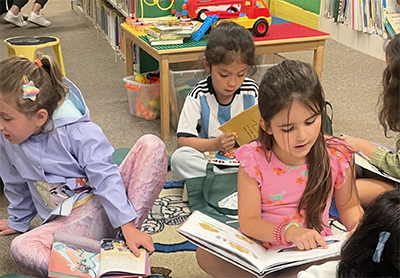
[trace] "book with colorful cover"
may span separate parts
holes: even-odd
[[[76,277],[84,277],[91,278],[98,277],[100,256],[99,252],[100,248],[100,242],[96,240],[91,239],[78,236],[72,236],[66,233],[57,232],[55,235],[51,252],[48,271],[49,273],[49,277],[59,277],[63,278]]]
[[[295,246],[275,246],[269,249],[263,246],[261,243],[246,236],[239,231],[196,210],[177,230],[183,236],[193,243],[213,254],[259,277],[263,276],[276,271],[291,267],[325,259],[339,256],[341,247],[344,242],[347,238],[346,233],[342,232],[335,235],[324,237],[328,245],[328,249],[317,248],[306,251],[301,251]]]
[[[139,249],[141,253],[139,258],[135,257],[131,251],[127,247],[124,240],[114,239],[103,239],[101,242],[96,240],[69,234],[57,232],[55,235],[50,257],[50,261],[48,270],[49,277],[68,278],[83,277],[88,278],[111,277],[142,277],[151,275],[148,253],[145,249]]]
[[[140,253],[140,257],[136,257],[128,248],[124,240],[112,239],[103,239],[101,243],[100,254],[100,260],[99,277],[121,277],[125,276],[134,277],[141,277],[150,275],[150,266],[148,253],[145,249],[141,248],[139,249]]]

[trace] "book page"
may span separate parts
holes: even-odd
[[[400,183],[400,179],[398,179],[387,174],[376,167],[370,163],[370,159],[362,153],[355,153],[354,158],[355,156],[355,163],[361,167],[374,173],[378,175],[396,182]]]
[[[259,128],[260,112],[259,114],[258,104],[247,109],[219,127],[222,132],[234,132],[238,135],[236,142],[241,146],[249,143],[254,140],[258,138]]]
[[[151,273],[147,273],[149,268],[148,257],[148,252],[144,249],[139,249],[140,255],[138,258],[129,250],[124,240],[108,239],[104,239],[101,244],[100,255],[100,265],[99,276],[112,274],[112,273],[116,274],[127,273],[141,275],[146,275]]]
[[[317,248],[312,250],[304,251],[297,250],[297,247],[276,246],[268,250],[258,242],[244,235],[238,231],[196,210],[178,230],[178,232],[190,239],[206,246],[218,253],[222,254],[221,258],[227,257],[232,260],[245,266],[250,270],[249,264],[253,265],[260,274],[267,273],[288,267],[293,265],[297,265],[330,257],[337,256],[346,237],[345,233],[327,237],[328,249]],[[242,263],[237,259],[242,258]]]

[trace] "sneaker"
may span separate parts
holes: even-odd
[[[43,27],[46,27],[51,25],[51,22],[47,20],[43,17],[41,13],[38,15],[33,12],[31,12],[27,20],[29,20],[28,21]]]
[[[23,16],[22,13],[17,14],[19,15],[15,15],[10,11],[8,11],[4,18],[4,20],[15,25],[19,27],[23,27],[27,25],[27,22],[23,20]]]

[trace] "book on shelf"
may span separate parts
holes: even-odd
[[[96,240],[69,234],[57,232],[55,235],[50,257],[50,261],[48,271],[50,277],[68,278],[81,277],[93,278],[108,277],[137,277],[150,275],[150,264],[147,250],[140,249],[140,256],[136,257],[128,248],[124,240],[116,239],[103,239],[101,242]]]
[[[177,230],[183,236],[193,243],[213,254],[255,275],[260,277],[273,272],[287,268],[338,256],[342,245],[346,239],[346,233],[342,233],[325,237],[329,248],[325,249],[319,247],[306,251],[301,251],[295,246],[275,246],[269,249],[263,246],[261,243],[246,236],[237,230],[196,210]]]
[[[154,37],[147,35],[147,38],[151,46],[166,45],[170,45],[183,44],[183,38],[165,39],[158,39]]]

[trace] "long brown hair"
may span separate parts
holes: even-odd
[[[56,62],[50,56],[42,55],[39,60],[39,64],[21,56],[14,56],[6,59],[0,62],[0,93],[8,103],[14,106],[16,110],[28,117],[32,116],[41,109],[45,109],[49,116],[47,121],[42,127],[42,132],[48,122],[52,121],[51,117],[56,108],[63,102],[68,92],[68,86],[62,82],[62,74]],[[23,99],[23,95],[22,86],[26,83],[26,79],[33,82],[40,91],[35,100]]]
[[[287,60],[267,70],[261,81],[259,89],[259,109],[262,118],[267,125],[276,114],[285,109],[289,109],[294,102],[299,102],[316,114],[321,115],[325,112],[325,101],[323,89],[316,73],[310,65],[299,61]],[[298,209],[299,214],[302,209],[306,209],[306,223],[308,228],[314,228],[319,231],[323,230],[322,214],[327,204],[332,185],[330,159],[325,142],[322,124],[320,130],[317,140],[306,157],[309,174],[306,187],[299,201],[297,210]],[[272,150],[274,142],[274,138],[260,127],[259,136],[259,140],[268,151]]]
[[[384,128],[385,136],[388,137],[387,133],[389,129],[395,132],[400,132],[400,34],[397,34],[389,43],[386,48],[386,57],[388,64],[387,68],[384,71],[382,80],[383,86],[383,92],[381,93],[379,102],[381,106],[379,113],[379,120],[381,124]]]

